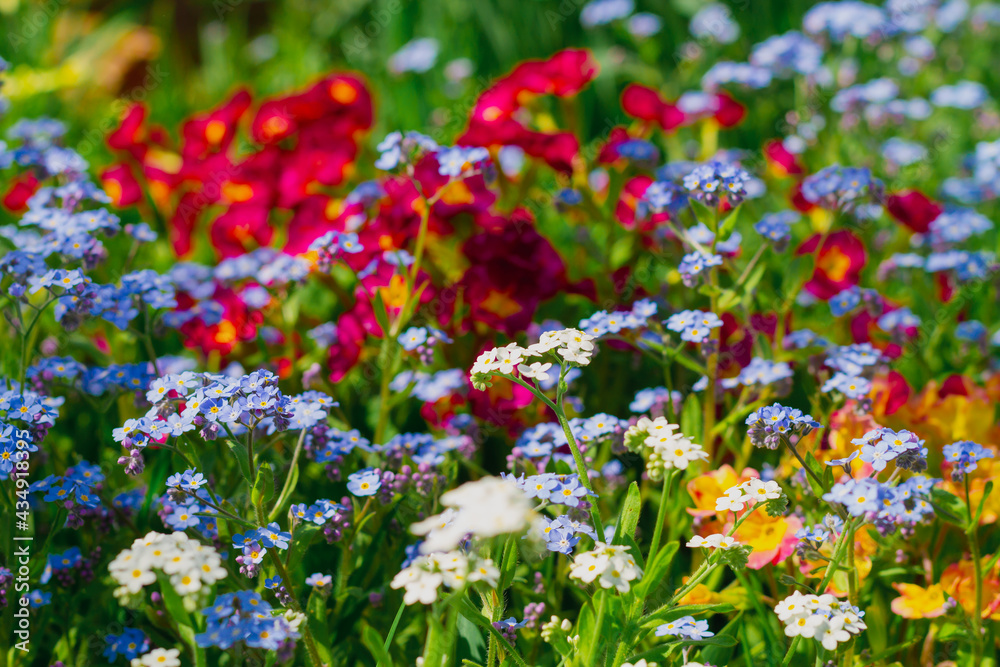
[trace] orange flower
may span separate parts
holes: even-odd
[[[968,615],[975,612],[975,584],[972,560],[963,560],[947,567],[942,574],[940,584],[947,593],[956,599]],[[995,572],[983,572],[983,607],[981,611],[982,617],[1000,621],[1000,581],[997,577]],[[984,556],[980,563],[986,564],[993,556]]]
[[[934,618],[940,616],[945,613],[947,600],[944,590],[939,583],[926,588],[913,584],[896,583],[892,584],[901,595],[892,601],[891,608],[894,613],[902,617],[911,619]]]
[[[739,586],[731,586],[718,592],[713,591],[703,584],[698,584],[688,593],[678,601],[679,605],[728,603],[739,609],[745,609],[748,605],[748,597],[745,589]]]
[[[688,482],[687,487],[688,492],[694,502],[695,506],[687,509],[688,514],[698,517],[707,517],[716,515],[715,505],[716,499],[724,495],[726,490],[743,482],[753,477],[760,477],[758,472],[747,467],[738,477],[735,471],[729,464],[721,466],[717,469],[698,476]],[[725,520],[723,512],[721,516]]]
[[[750,554],[747,568],[760,569],[769,563],[777,564],[792,554],[798,541],[794,534],[803,527],[800,519],[793,515],[786,517],[770,517],[761,507],[750,515],[733,535],[738,542],[752,547],[754,551]],[[729,523],[726,528],[727,532],[733,524]]]

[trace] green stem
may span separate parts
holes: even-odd
[[[666,511],[666,500],[669,496],[670,485],[677,471],[674,469],[667,473],[664,477],[660,501],[659,503],[657,517],[649,552],[649,562],[657,554],[664,524]]]
[[[309,628],[309,619],[305,618],[300,625],[302,635],[312,667],[322,667],[323,663],[321,659],[314,639]],[[292,581],[287,569],[279,557],[277,549],[268,549],[267,554],[281,579],[291,587]],[[262,502],[257,502],[254,506],[258,523],[262,526],[266,525]],[[296,613],[303,613],[301,606],[296,595],[292,594],[290,598],[290,605]]]
[[[594,636],[591,641],[587,664],[588,667],[599,664],[596,661],[596,654],[598,646],[602,637],[602,628],[604,619],[606,603],[608,593],[602,593],[594,628]]]
[[[298,459],[302,449],[307,429],[303,428],[298,439],[292,456],[291,463],[280,494],[268,517],[270,521],[275,520],[283,505],[291,495],[297,483],[298,475],[294,475],[295,479],[295,483],[293,485],[293,472],[296,468]]]
[[[966,532],[970,548],[972,554],[975,591],[975,604],[971,619],[973,632],[973,665],[981,665],[984,649],[982,625],[983,576],[976,518],[971,504],[969,476],[965,474],[964,480],[966,503],[970,520],[970,524]]]

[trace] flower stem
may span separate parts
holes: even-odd
[[[973,665],[982,665],[983,650],[982,614],[983,586],[983,580],[982,565],[978,537],[978,527],[971,501],[969,476],[965,473],[964,478],[966,504],[970,520],[970,524],[966,531],[973,562],[975,594],[975,605],[971,617],[973,633]]]
[[[648,561],[651,561],[658,551],[659,545],[661,539],[666,510],[666,500],[669,495],[670,487],[676,472],[676,468],[664,476],[662,489],[654,531],[649,552]]]
[[[300,625],[304,642],[309,656],[310,662],[313,667],[322,667],[323,663],[321,659],[313,637],[309,628],[309,620],[307,616]],[[269,549],[266,553],[282,580],[291,584],[291,578],[284,564],[281,560],[276,549]],[[262,526],[266,525],[262,501],[254,505],[258,523]],[[303,613],[301,606],[296,595],[292,594],[290,598],[290,605],[296,613]]]

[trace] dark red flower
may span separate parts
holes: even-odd
[[[918,190],[909,190],[898,194],[888,195],[886,202],[886,207],[892,216],[897,220],[913,231],[922,234],[928,232],[930,223],[943,211],[941,206],[928,198]]]
[[[804,173],[804,169],[798,160],[797,156],[787,150],[781,140],[776,139],[768,142],[765,146],[764,153],[769,165],[777,172],[781,175],[785,176],[790,175],[800,175]]]
[[[863,242],[848,230],[838,230],[828,235],[817,253],[822,234],[816,234],[805,241],[797,250],[797,255],[816,254],[816,266],[812,278],[804,287],[817,298],[827,300],[844,289],[858,284],[861,271],[866,262],[866,252]]]

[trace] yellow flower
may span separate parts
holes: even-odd
[[[901,596],[892,601],[891,608],[894,613],[904,618],[917,619],[937,617],[945,613],[947,600],[944,590],[940,584],[935,584],[927,588],[914,584],[895,583],[894,586]]]
[[[786,517],[772,517],[762,510],[757,510],[750,515],[733,535],[740,544],[752,547],[747,567],[754,569],[760,569],[769,563],[777,564],[794,553],[796,542],[795,533],[803,527],[800,519],[793,515]]]

